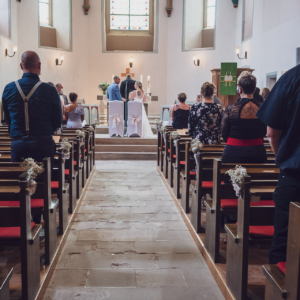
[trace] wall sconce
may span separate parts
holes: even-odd
[[[58,66],[62,65],[62,64],[64,60],[64,56],[61,56],[61,62],[59,65],[59,59],[56,59],[56,65]]]
[[[134,67],[133,66],[133,59],[130,59],[129,64],[130,68]]]
[[[238,58],[242,60],[245,59],[247,59],[247,51],[245,51],[245,54],[244,58],[242,58],[239,56],[240,52],[240,51],[239,47],[236,47],[236,53]]]
[[[13,49],[14,54],[10,56],[8,53],[8,49],[5,49],[5,56],[12,57],[14,57],[17,51],[17,46],[14,46]]]
[[[196,57],[193,57],[194,65],[199,67],[200,65],[200,59],[196,59]]]

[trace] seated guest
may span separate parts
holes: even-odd
[[[172,109],[172,118],[173,122],[172,124],[174,129],[181,129],[188,128],[188,120],[190,107],[185,102],[187,98],[185,93],[182,93],[178,94],[178,99],[180,103],[178,105],[174,105]]]
[[[267,96],[269,95],[270,91],[268,88],[263,88],[260,94],[263,99],[263,101],[266,100]]]
[[[256,77],[248,72],[242,72],[237,81],[237,86],[240,97],[237,102],[226,107],[222,120],[222,135],[225,142],[227,143],[223,152],[222,161],[225,163],[264,163],[267,161],[265,148],[263,143],[263,139],[266,134],[266,127],[263,122],[258,119],[255,115],[260,106],[259,102],[255,99],[253,97],[256,87]]]
[[[84,109],[82,105],[77,103],[77,101],[78,95],[75,93],[70,93],[69,96],[69,98],[72,104],[68,105],[70,106],[69,108],[70,110],[74,109],[73,111],[66,113],[67,127],[68,128],[82,128],[82,123],[84,120]]]
[[[202,102],[193,105],[190,111],[188,124],[189,132],[193,139],[198,138],[202,144],[220,144],[220,130],[222,115],[222,109],[221,105],[214,103],[212,99],[213,98],[215,86],[212,83],[206,82],[202,85],[201,90]]]

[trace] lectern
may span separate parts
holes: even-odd
[[[233,103],[236,102],[239,97],[239,95],[237,92],[236,95],[220,95],[220,80],[221,70],[220,68],[216,68],[211,70],[212,74],[212,82],[217,88],[217,95],[218,97],[221,101],[223,107],[227,107],[228,105]],[[237,71],[237,79],[243,71],[249,71],[251,74],[254,70],[255,69],[245,68],[238,68]]]

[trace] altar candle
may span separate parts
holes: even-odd
[[[143,85],[143,75],[140,75],[140,81]]]
[[[149,95],[150,91],[150,76],[148,76],[147,79],[147,92]]]
[[[114,82],[114,75],[112,75],[112,82]]]

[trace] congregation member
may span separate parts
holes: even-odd
[[[201,86],[201,94],[202,100],[199,104],[194,104],[190,110],[188,122],[189,135],[191,135],[193,139],[198,138],[202,144],[210,145],[214,144],[216,145],[220,144],[220,131],[222,115],[222,106],[213,102],[213,98],[215,87],[212,83],[206,82]]]
[[[22,79],[7,85],[4,90],[2,98],[2,103],[6,121],[9,126],[10,134],[12,139],[11,152],[11,162],[21,162],[25,158],[32,158],[40,162],[46,157],[50,157],[53,166],[55,148],[55,144],[52,136],[55,130],[61,127],[62,119],[62,112],[60,100],[56,89],[50,85],[41,81],[39,77],[41,73],[41,64],[39,56],[34,51],[26,51],[22,56],[20,65],[23,72]]]
[[[132,78],[131,74],[127,74],[126,77],[126,78],[121,84],[120,89],[120,93],[122,97],[128,101],[129,99],[129,94],[133,91],[135,90],[135,83],[136,81],[132,79]]]
[[[185,103],[187,98],[186,94],[184,93],[180,93],[178,96],[178,98],[179,104],[175,104],[172,109],[172,114],[171,116],[173,121],[172,124],[174,129],[183,129],[188,128],[188,121],[190,106]]]
[[[220,104],[221,106],[221,101],[217,96],[217,89],[215,85],[213,86],[215,87],[214,92],[213,99],[212,99],[215,104]]]
[[[261,105],[263,101],[264,100],[262,96],[260,94],[260,90],[257,86],[253,95],[253,98],[257,100]]]
[[[197,95],[196,98],[196,103],[195,104],[199,103],[200,101],[201,103],[201,95]]]
[[[83,127],[82,122],[83,122],[85,117],[84,113],[84,109],[82,105],[78,103],[77,104],[78,95],[75,93],[70,93],[69,96],[71,103],[68,108],[70,109],[70,112],[66,113],[67,128],[81,128]]]
[[[111,84],[109,86],[107,90],[107,98],[110,100],[108,101],[113,101],[117,100],[120,101],[125,101],[122,98],[120,91],[119,82],[120,84],[120,78],[118,76],[114,76],[113,80],[115,81]]]
[[[300,87],[300,64],[281,76],[260,108],[256,115],[258,118],[268,126],[267,133],[271,146],[276,157],[276,163],[280,169],[280,175],[278,181],[277,187],[273,195],[273,199],[275,203],[274,227],[275,231],[269,255],[270,263],[275,264],[286,261],[287,244],[289,213],[289,208],[290,202],[299,202],[300,188]]]
[[[61,83],[57,83],[59,84],[56,84],[56,88],[59,95],[61,99],[65,106],[69,104],[67,103],[69,103],[66,95],[64,95],[63,91],[64,93],[63,87]]]
[[[266,134],[266,127],[264,123],[258,119],[255,115],[260,106],[259,102],[253,98],[256,86],[256,77],[245,70],[238,78],[237,83],[237,90],[240,95],[240,99],[236,102],[226,107],[223,116],[221,129],[223,138],[226,143],[222,157],[222,161],[225,163],[264,163],[267,161],[266,150],[263,143],[263,139]]]
[[[260,94],[263,99],[264,102],[268,96],[270,92],[270,90],[268,88],[264,88],[262,89]]]

